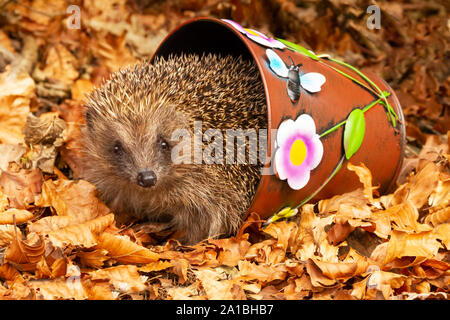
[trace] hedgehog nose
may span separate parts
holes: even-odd
[[[153,170],[143,170],[139,172],[137,176],[137,182],[141,187],[145,187],[145,188],[154,186],[155,185],[157,181],[157,177]]]

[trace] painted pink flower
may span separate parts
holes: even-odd
[[[323,156],[323,146],[319,136],[316,132],[316,127],[313,118],[306,114],[302,114],[294,121],[291,119],[283,121],[280,125],[277,132],[276,141],[277,148],[275,152],[274,167],[276,172],[281,180],[287,180],[289,186],[294,190],[298,190],[304,187],[308,182],[310,178],[310,171],[318,166]]]
[[[231,20],[225,19],[221,20],[231,25],[237,30],[248,37],[250,39],[257,43],[266,47],[273,48],[282,49],[286,48],[286,45],[279,41],[268,37],[262,33],[258,31],[255,30],[242,27],[241,25]]]

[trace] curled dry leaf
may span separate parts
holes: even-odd
[[[450,204],[450,175],[448,174],[440,173],[440,179],[438,184],[430,196],[428,201],[428,205],[431,206],[433,210],[439,210],[448,207]]]
[[[108,256],[117,261],[121,263],[131,263],[129,264],[137,263],[148,263],[157,261],[160,255],[150,250],[131,241],[127,238],[123,236],[114,235],[109,233],[103,233],[98,236],[97,241],[98,239],[97,249],[103,249],[108,251]]]
[[[285,251],[292,247],[297,240],[297,236],[298,228],[297,224],[292,222],[281,221],[281,222],[271,224],[263,230],[264,232],[270,235],[277,240],[276,246],[280,248]]]
[[[90,267],[97,268],[97,269],[102,267],[105,261],[109,259],[108,255],[107,257],[108,252],[107,250],[97,249],[96,249],[92,251],[82,251],[77,253],[77,256],[79,256],[82,264],[84,266]]]
[[[30,212],[26,210],[24,210],[12,208],[0,213],[0,225],[5,224],[13,224],[14,222],[18,224],[25,222],[33,218],[34,217],[33,213]]]
[[[379,187],[372,187],[372,175],[369,169],[362,163],[358,166],[353,165],[349,162],[347,166],[348,170],[354,171],[358,176],[360,180],[364,187],[364,195],[369,203],[373,203],[373,190],[377,189]]]
[[[275,280],[284,280],[287,275],[287,269],[284,264],[272,265],[267,264],[263,265],[259,265],[246,260],[241,260],[238,265],[239,273],[239,279],[245,280],[247,281],[252,280],[256,280],[264,284],[268,283]]]
[[[75,181],[71,180],[58,179],[57,181],[49,180],[45,181],[42,186],[42,192],[36,201],[36,206],[49,207],[53,207],[58,215],[59,216],[70,216],[74,218],[76,222],[81,223],[97,217],[106,215],[110,212],[109,208],[97,198],[97,191],[94,185],[84,180]]]
[[[0,143],[9,144],[14,144],[12,145],[23,143],[23,137],[22,130],[25,125],[27,116],[30,110],[30,100],[34,97],[35,85],[34,81],[28,74],[24,73],[16,74],[17,70],[8,70],[0,74]]]
[[[19,271],[9,263],[3,263],[0,267],[0,279],[8,281],[12,281],[16,282],[16,281],[20,282],[23,279]]]
[[[29,232],[35,232],[41,234],[60,229],[64,228],[78,221],[72,216],[49,216],[40,219],[29,224],[28,227]]]
[[[36,78],[42,81],[48,80],[59,81],[68,86],[69,87],[73,84],[74,80],[78,78],[79,74],[77,70],[77,61],[68,49],[63,45],[58,43],[56,46],[51,46],[48,52],[46,59],[44,68],[40,69],[36,68],[33,75],[35,79]]]
[[[37,298],[37,299],[52,300],[67,299],[84,300],[88,298],[88,295],[79,277],[67,278],[68,279],[63,278],[52,280],[42,280],[30,281],[28,285],[34,292]]]
[[[0,176],[0,187],[2,188],[3,192],[9,199],[9,206],[14,208],[23,209],[27,208],[31,203],[35,202],[35,198],[41,191],[41,187],[43,180],[42,172],[38,169],[26,170],[22,169],[17,172],[3,171]]]
[[[2,224],[4,225],[0,225],[0,248],[4,247],[10,244],[16,237],[17,236],[20,240],[22,237],[22,233],[20,229],[11,224]],[[1,217],[1,212],[0,215]]]
[[[21,145],[1,144],[0,145],[0,172],[3,171],[7,171],[10,162],[14,162],[18,163],[26,151],[26,148]]]
[[[55,247],[63,247],[69,244],[76,246],[81,246],[85,248],[89,248],[94,246],[97,244],[97,240],[96,235],[103,231],[114,222],[114,214],[108,214],[108,215],[99,217],[80,224],[70,225],[61,229],[56,230],[45,233],[47,237]]]
[[[446,224],[441,224],[436,227],[434,231],[435,234],[437,239],[441,240],[442,242],[449,251],[450,249],[450,223],[444,223]]]
[[[28,114],[26,126],[23,131],[25,135],[25,142],[29,145],[36,145],[40,144],[53,145],[57,147],[61,146],[63,143],[63,139],[62,134],[66,126],[65,122],[58,117],[58,113],[54,112],[48,112],[50,113],[45,113],[37,117],[30,113]]]
[[[436,233],[432,231],[426,231],[415,234],[411,234],[401,231],[393,230],[388,244],[386,256],[383,264],[393,261],[396,258],[400,258],[406,256],[412,256],[432,258],[436,255],[441,245],[437,239]]]
[[[266,263],[270,264],[274,264],[283,262],[286,256],[286,251],[282,248],[277,245],[277,241],[274,239],[270,239],[256,243],[250,247],[245,255],[245,259],[262,264]]]
[[[369,262],[366,260],[361,260],[349,263],[343,262],[336,263],[321,261],[317,259],[311,259],[309,260],[319,268],[323,275],[331,279],[336,279],[346,281],[351,278],[355,276],[360,275],[365,272],[369,266]]]
[[[15,238],[11,245],[6,249],[5,256],[5,260],[13,265],[20,270],[27,271],[35,271],[36,265],[41,259],[44,254],[45,250],[45,244],[41,237],[33,233],[29,234],[26,240]]]
[[[377,211],[372,213],[371,218],[374,222],[376,226],[375,234],[380,237],[386,239],[391,233],[391,229],[402,231],[409,233],[428,231],[433,230],[429,225],[418,223],[419,214],[417,208],[410,201],[406,201],[400,204],[395,205],[385,210]]]
[[[117,291],[124,292],[139,292],[147,289],[147,286],[145,284],[146,276],[141,276],[138,272],[138,268],[133,265],[120,265],[122,266],[117,266],[98,270],[89,272],[90,278],[93,280],[106,280],[110,282]]]
[[[25,142],[32,147],[33,152],[30,157],[33,168],[40,168],[43,172],[52,173],[57,155],[58,148],[62,146],[63,142],[63,132],[66,126],[65,122],[59,118],[57,112],[43,113],[39,118],[30,113],[28,116],[26,126],[24,130],[25,138]]]
[[[240,285],[236,281],[232,280],[221,279],[221,275],[215,270],[207,268],[209,269],[202,269],[194,272],[196,276],[200,281],[204,289],[209,300],[236,300],[245,299],[245,294],[242,289]]]
[[[450,222],[450,206],[447,207],[439,210],[438,210],[426,216],[425,220],[424,222],[429,224],[435,227],[443,223]]]
[[[217,260],[221,264],[229,266],[236,266],[240,260],[244,257],[247,251],[251,244],[247,241],[248,235],[249,234],[245,234],[240,240],[234,237],[226,239],[216,239],[218,240],[209,239],[208,241],[213,244],[217,246],[220,250]]]
[[[170,268],[174,266],[173,264],[167,261],[158,261],[156,262],[152,262],[147,264],[143,266],[138,269],[141,272],[154,272],[164,270],[168,268]]]
[[[188,272],[189,262],[185,259],[178,259],[174,260],[169,261],[173,266],[172,271],[174,274],[178,276],[178,281],[180,284],[184,284],[188,279]]]
[[[428,162],[418,174],[411,177],[408,182],[403,185],[395,191],[392,201],[392,204],[399,204],[407,200],[411,201],[412,204],[418,209],[419,209],[427,202],[428,198],[431,194],[438,184],[439,178],[439,170],[437,166],[432,162]]]

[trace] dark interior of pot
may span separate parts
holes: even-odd
[[[251,54],[242,40],[229,29],[218,23],[212,21],[198,20],[183,26],[174,32],[164,41],[156,52],[155,56],[161,56],[167,58],[170,54],[191,53],[203,54],[204,53],[214,53],[224,55],[230,54],[234,56],[242,56],[246,59],[252,59]]]

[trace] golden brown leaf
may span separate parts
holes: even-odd
[[[173,264],[167,261],[158,261],[156,262],[152,262],[147,264],[143,266],[138,269],[141,272],[151,272],[160,271],[174,266]]]
[[[284,264],[272,265],[266,264],[262,265],[254,264],[249,261],[245,260],[241,260],[238,265],[239,273],[239,279],[248,280],[257,280],[263,283],[267,283],[276,280],[285,280],[287,273],[287,269]]]
[[[107,280],[113,285],[116,290],[121,292],[126,293],[140,292],[147,289],[147,287],[145,284],[146,277],[142,276],[138,273],[138,268],[133,265],[122,265],[120,266],[112,267],[89,272],[92,280]]]
[[[405,202],[391,207],[385,210],[372,213],[372,219],[376,225],[375,233],[380,237],[385,238],[390,235],[391,227],[395,230],[411,233],[415,233],[433,230],[429,225],[418,223],[419,214],[417,208],[409,201],[405,201]]]
[[[391,262],[396,258],[400,258],[406,256],[412,256],[432,258],[437,254],[440,244],[437,240],[436,234],[432,231],[427,231],[415,234],[411,234],[401,231],[393,230],[388,244],[386,256],[384,262],[384,264]]]
[[[217,259],[219,262],[221,264],[229,266],[236,266],[239,260],[241,260],[245,255],[247,251],[251,244],[247,241],[248,235],[247,233],[244,238],[238,239],[233,237],[226,239],[221,239],[215,240],[211,239],[207,240],[221,249]]]
[[[10,207],[14,208],[23,209],[27,208],[29,204],[35,202],[35,198],[41,191],[42,179],[43,181],[42,173],[39,169],[27,170],[22,169],[17,172],[5,171],[0,174],[0,187],[2,188],[3,192],[8,198]]]
[[[88,298],[87,292],[83,286],[81,280],[77,277],[70,277],[66,279],[62,278],[51,280],[44,280],[30,281],[28,284],[29,287],[33,289],[38,299],[51,300],[67,299],[84,300]]]
[[[91,81],[84,79],[79,79],[77,80],[76,80],[71,90],[72,99],[76,100],[83,101],[90,92],[94,89],[94,85]]]
[[[40,260],[36,265],[36,269],[35,273],[38,279],[46,278],[50,278],[52,274],[52,273],[44,257],[42,256]]]
[[[396,190],[393,197],[392,204],[400,204],[408,199],[418,210],[427,202],[428,198],[431,194],[438,184],[439,178],[439,171],[437,166],[432,162],[428,162],[422,169],[405,184]]]
[[[450,222],[450,206],[447,207],[439,210],[438,210],[426,216],[425,221],[425,223],[427,223],[435,227],[442,223]]]
[[[19,281],[22,280],[22,277],[19,271],[14,267],[8,263],[3,263],[0,267],[0,279],[8,281],[16,281],[17,278]]]
[[[0,225],[5,224],[13,224],[14,222],[18,224],[25,222],[33,218],[34,217],[33,213],[30,212],[26,210],[24,210],[12,208],[0,213]]]
[[[71,216],[49,216],[40,219],[36,221],[29,224],[28,227],[29,232],[35,232],[41,234],[60,229],[64,228],[74,223],[78,220]]]
[[[317,259],[310,259],[310,261],[316,265],[320,270],[322,274],[330,279],[338,279],[346,281],[351,278],[355,276],[359,275],[365,272],[369,266],[369,262],[365,260],[360,260],[352,263],[340,262],[336,263],[321,261]]]
[[[97,198],[97,191],[95,187],[87,181],[81,180],[77,181],[58,179],[57,181],[47,180],[42,186],[42,192],[40,196],[36,201],[36,205],[45,207],[52,206],[56,211],[59,216],[71,216],[79,223],[87,221],[107,214],[110,212],[109,208]]]
[[[45,233],[54,246],[59,247],[63,247],[68,244],[76,246],[81,246],[88,248],[95,246],[97,243],[96,234],[100,233],[103,231],[114,222],[114,214],[109,214],[80,224],[70,225],[61,229],[56,230]]]
[[[22,234],[21,230],[17,227],[13,227],[15,226],[10,224],[6,224],[4,225],[0,225],[0,248],[4,247],[10,244],[16,237],[20,239],[22,238]]]
[[[108,233],[103,233],[98,236],[98,243],[96,247],[98,249],[103,249],[108,251],[108,256],[109,256],[119,262],[124,263],[148,263],[157,261],[160,255],[150,250],[131,241],[127,238],[122,236],[115,235]]]
[[[77,256],[79,256],[81,261],[82,265],[89,267],[97,268],[101,268],[103,266],[104,262],[105,261],[109,259],[107,250],[97,249],[96,249],[92,251],[82,251],[77,253]]]
[[[45,61],[45,65],[43,69],[36,69],[34,73],[34,77],[44,80],[45,79],[52,79],[55,81],[59,81],[68,86],[73,84],[73,81],[79,77],[79,74],[77,70],[77,61],[70,51],[63,45],[58,43],[56,46],[51,46]]]
[[[178,276],[178,283],[183,284],[188,280],[188,275],[187,275],[189,264],[189,262],[185,259],[178,259],[174,260],[170,260],[172,261],[170,262],[173,266],[172,272],[176,275]]]
[[[441,224],[436,227],[434,231],[437,239],[440,239],[445,246],[447,250],[450,250],[450,223],[444,223],[446,224]]]
[[[21,145],[1,144],[0,145],[0,172],[3,171],[7,171],[10,162],[20,163],[19,162],[20,160],[26,151],[26,148]],[[1,204],[0,206],[0,212],[2,209]]]
[[[27,240],[15,239],[11,244],[6,250],[5,255],[5,261],[8,261],[19,269],[25,271],[31,271],[35,270],[37,264],[41,259],[44,253],[45,249],[45,244],[39,236],[35,234],[28,234]]]
[[[22,130],[24,127],[26,122],[26,118],[30,110],[30,99],[34,96],[35,84],[33,80],[28,74],[24,73],[16,74],[19,70],[8,70],[0,74],[0,143],[11,144],[16,144],[23,143],[23,137]]]
[[[209,300],[233,300],[245,299],[245,295],[243,290],[237,282],[232,280],[221,279],[221,275],[216,271],[212,269],[202,269],[194,272],[197,278],[200,280]]]
[[[280,248],[285,251],[288,250],[289,245],[293,245],[297,240],[297,235],[298,227],[296,223],[291,222],[281,221],[282,222],[273,223],[268,226],[264,229],[264,232],[270,235],[277,240],[276,246]]]
[[[364,187],[363,191],[364,195],[369,203],[373,203],[373,190],[377,189],[379,187],[372,187],[372,175],[369,169],[362,163],[358,166],[348,163],[347,166],[348,170],[354,171],[358,176],[360,181],[363,185]]]

